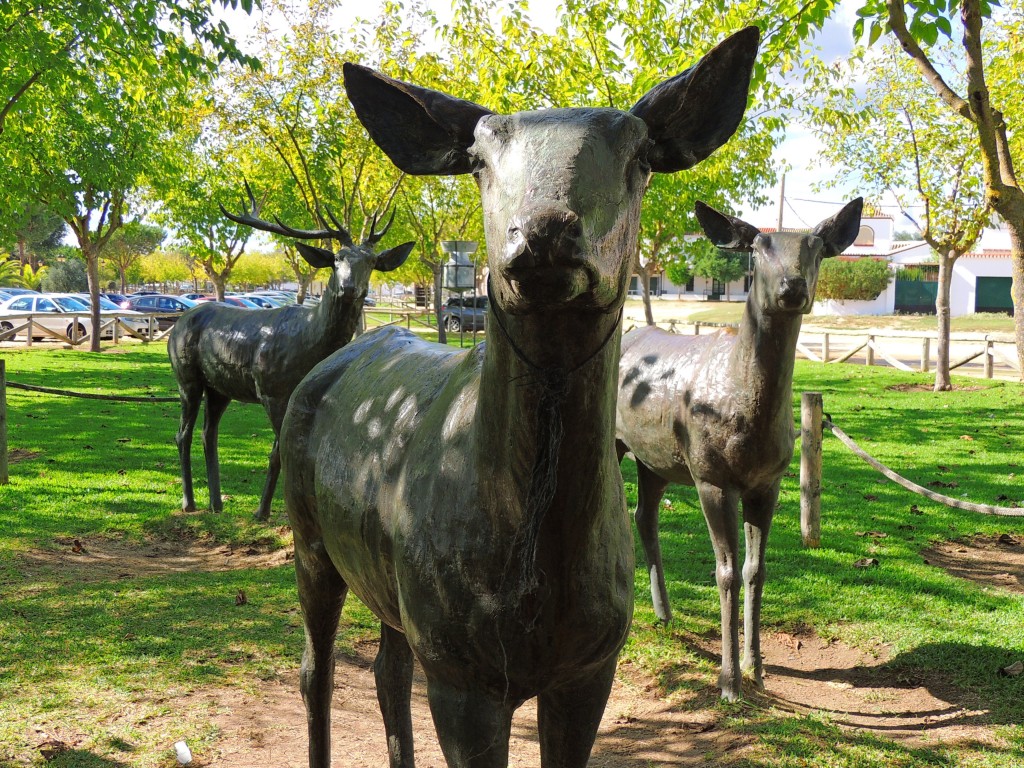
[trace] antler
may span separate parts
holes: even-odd
[[[244,185],[249,201],[249,208],[242,214],[233,214],[226,210],[223,205],[219,206],[222,213],[229,219],[237,223],[249,226],[253,228],[298,239],[320,239],[329,238],[338,239],[343,245],[350,246],[354,245],[349,232],[331,215],[332,221],[337,229],[307,230],[295,229],[282,223],[277,217],[273,218],[276,223],[271,223],[258,217],[260,206],[257,202],[249,184],[245,180]]]
[[[364,244],[371,247],[381,240],[391,227],[395,217],[396,209],[392,207],[390,218],[381,231],[376,231],[376,227],[378,220],[378,215],[375,211],[371,222],[370,233],[365,240]]]

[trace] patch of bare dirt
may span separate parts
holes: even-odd
[[[913,747],[963,743],[999,745],[981,707],[971,697],[939,677],[889,668],[887,647],[859,649],[822,638],[809,631],[763,633],[766,693],[751,696],[752,705],[799,714],[820,713],[839,726]],[[656,682],[634,666],[622,664],[619,670],[589,765],[595,768],[649,768],[653,766],[703,766],[736,759],[753,748],[753,737],[728,728],[722,721],[727,711],[710,706],[718,694],[714,688],[663,698]],[[256,682],[250,691],[225,688],[200,689],[179,703],[207,711],[220,737],[211,747],[196,751],[194,766],[303,768],[307,765],[305,713],[294,671],[282,679]],[[234,549],[195,542],[163,542],[142,546],[120,542],[61,540],[59,550],[30,553],[26,566],[47,570],[58,566],[73,578],[110,579],[183,571],[273,567],[290,559],[290,549],[272,551],[256,546]],[[373,768],[387,764],[386,742],[376,697],[372,663],[377,644],[365,643],[353,655],[339,656],[332,710],[332,746],[334,768]],[[961,576],[1005,589],[1024,590],[1024,544],[1015,538],[983,537],[929,548],[924,554],[932,563]],[[422,768],[443,768],[445,764],[433,730],[421,671],[414,680],[413,711],[417,764]],[[513,726],[509,765],[515,768],[539,765],[535,702],[530,701],[517,712]],[[706,638],[690,649],[718,662],[718,638]]]
[[[14,449],[9,451],[8,456],[8,463],[13,464],[33,459],[41,455],[39,452],[33,451],[26,449]]]
[[[902,383],[885,386],[885,389],[890,391],[907,392],[932,392],[934,389],[934,385],[925,383]],[[966,392],[981,391],[988,387],[976,385],[952,385],[952,391]]]
[[[1024,536],[1002,535],[977,536],[967,540],[944,542],[921,551],[927,563],[941,568],[956,576],[982,585],[996,587],[1019,593],[1024,593]]]
[[[913,747],[965,741],[998,744],[990,729],[980,720],[986,714],[969,706],[961,692],[939,680],[912,679],[883,666],[888,654],[885,648],[863,651],[810,634],[765,633],[762,644],[766,667],[766,693],[752,697],[756,704],[794,713],[823,713],[833,723]],[[728,729],[721,724],[722,711],[704,705],[717,694],[710,690],[680,704],[659,696],[657,684],[633,666],[621,664],[589,765],[595,768],[648,768],[652,766],[704,766],[716,763],[716,757],[734,759],[753,746],[752,737]],[[283,768],[305,768],[306,762],[305,714],[295,674],[286,680],[263,684],[255,695],[225,690],[201,693],[197,696],[217,712],[213,720],[222,737],[200,765],[234,768],[267,765]],[[388,764],[385,739],[375,693],[372,659],[376,649],[372,643],[360,648],[355,657],[339,657],[332,713],[332,749],[335,768],[358,768]],[[422,674],[417,674],[414,685],[413,710],[417,764],[426,768],[441,768],[445,765],[430,719]],[[528,702],[515,714],[509,764],[513,768],[539,765],[535,702]],[[709,639],[705,652],[717,654],[717,644]]]
[[[281,565],[293,558],[291,548],[272,549],[258,544],[234,548],[224,545],[193,541],[163,541],[145,544],[103,539],[61,539],[55,541],[55,549],[29,551],[23,555],[22,571],[27,575],[58,571],[64,579],[70,578],[76,581],[101,581],[201,571],[223,571],[252,568],[267,568]]]

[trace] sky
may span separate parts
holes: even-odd
[[[835,213],[847,202],[859,194],[853,186],[815,189],[836,175],[835,169],[824,163],[819,156],[820,144],[810,130],[792,121],[787,128],[787,137],[773,155],[779,174],[785,168],[785,202],[782,206],[782,225],[787,228],[809,228]],[[852,30],[856,9],[862,4],[861,0],[841,0],[839,7],[814,40],[823,58],[828,61],[845,57],[853,46]],[[741,204],[738,214],[750,223],[760,227],[776,227],[779,223],[781,182],[763,193],[770,202],[759,208]],[[554,30],[559,0],[531,0],[530,15],[534,23],[547,30]],[[372,18],[375,7],[380,6],[380,0],[365,0],[360,3],[346,3],[338,12],[338,25],[348,26],[357,16]],[[239,38],[244,39],[244,30],[252,25],[252,20],[240,11],[228,12],[232,30]],[[912,229],[913,225],[901,215],[896,206],[886,207],[891,201],[882,200],[883,212],[893,215],[898,229]],[[429,0],[442,24],[451,17],[451,0]]]

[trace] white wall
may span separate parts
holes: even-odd
[[[951,315],[955,317],[974,313],[975,309],[978,277],[1012,277],[1012,266],[1010,258],[974,257],[964,255],[954,263],[951,287]]]

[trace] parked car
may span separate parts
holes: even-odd
[[[442,321],[446,330],[457,332],[461,330],[484,330],[488,301],[488,296],[468,296],[464,297],[452,296],[442,305],[441,310]]]
[[[204,300],[208,300],[214,298],[204,293],[187,293],[181,295],[181,297],[192,301]]]
[[[110,301],[122,309],[127,309],[128,297],[125,295],[117,293],[101,293],[100,296]]]
[[[39,295],[40,292],[32,289],[17,287],[4,286],[2,290],[7,293],[13,295]]]
[[[147,294],[139,296],[129,297],[129,308],[138,312],[161,315],[157,318],[158,330],[164,330],[173,326],[179,316],[192,307],[197,303],[181,297],[163,294]]]
[[[86,317],[73,318],[72,313],[88,312],[89,308],[78,299],[70,296],[50,296],[39,294],[26,294],[15,296],[0,303],[0,332],[9,331],[23,323],[27,315],[32,314],[34,324],[62,334],[70,338],[81,338],[91,331],[91,320]],[[33,334],[33,338],[46,338],[41,334]]]
[[[124,325],[139,334],[147,335],[149,327],[148,318],[133,310],[127,309],[109,298],[104,294],[99,295],[101,317],[119,317]],[[79,294],[47,294],[51,296],[64,295],[80,300],[88,308],[90,304],[90,298],[88,294]],[[102,332],[101,338],[113,338],[113,328]]]
[[[239,297],[255,304],[260,308],[267,309],[279,308],[285,305],[285,301],[279,297],[268,294],[261,294],[252,293],[244,294]]]

